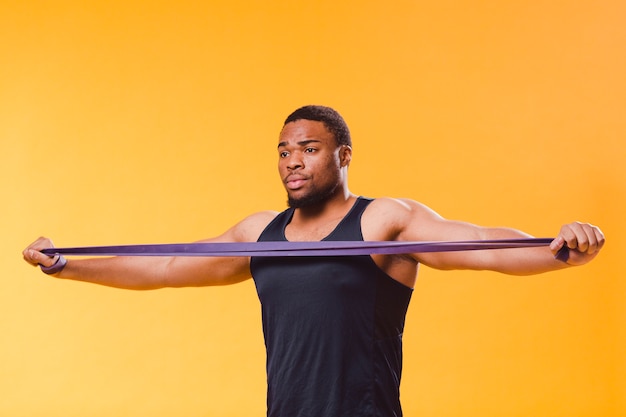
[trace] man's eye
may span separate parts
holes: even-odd
[[[315,148],[307,148],[303,151],[308,153],[315,152]]]
[[[285,156],[288,156],[288,152],[284,151],[282,152],[280,152],[279,155],[281,158],[287,157]]]

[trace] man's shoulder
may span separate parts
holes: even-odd
[[[262,211],[254,213],[246,217],[243,221],[254,222],[266,223],[266,225],[274,219],[280,212],[271,210],[265,210],[267,211]]]
[[[396,215],[409,214],[417,211],[428,210],[428,208],[423,204],[411,199],[405,198],[383,197],[374,198],[370,205],[371,211],[376,211],[382,213],[386,213],[386,215]]]
[[[429,209],[426,206],[414,200],[402,198],[382,197],[373,200],[363,214],[361,225],[366,240],[395,240],[409,227],[417,222],[420,217]]]
[[[262,211],[251,214],[235,225],[231,230],[235,241],[248,242],[253,242],[257,240],[263,231],[269,224],[280,212],[267,210],[269,211]]]

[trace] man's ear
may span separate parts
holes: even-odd
[[[351,161],[352,153],[352,149],[350,146],[346,145],[341,145],[341,147],[339,151],[340,165],[342,167],[349,166],[349,165]]]

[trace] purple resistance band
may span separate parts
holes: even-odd
[[[231,242],[209,243],[160,244],[55,248],[43,249],[42,253],[52,256],[57,255],[114,256],[248,256],[271,257],[300,256],[348,256],[378,254],[397,254],[497,249],[522,248],[548,246],[554,238],[527,238],[516,239],[465,241],[400,242],[396,241],[328,241],[306,242]],[[556,259],[566,262],[569,255],[568,247],[564,246],[556,255]]]

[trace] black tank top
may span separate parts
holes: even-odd
[[[252,257],[251,269],[262,308],[263,328],[267,353],[268,402],[268,417],[389,417],[402,415],[399,399],[399,390],[402,362],[402,348],[401,341],[405,317],[412,290],[396,281],[379,269],[370,256],[333,256],[327,257]],[[372,200],[359,197],[351,210],[324,241],[362,241],[361,214]],[[287,209],[276,217],[261,234],[259,241],[286,241],[285,228],[291,220],[295,210]]]

